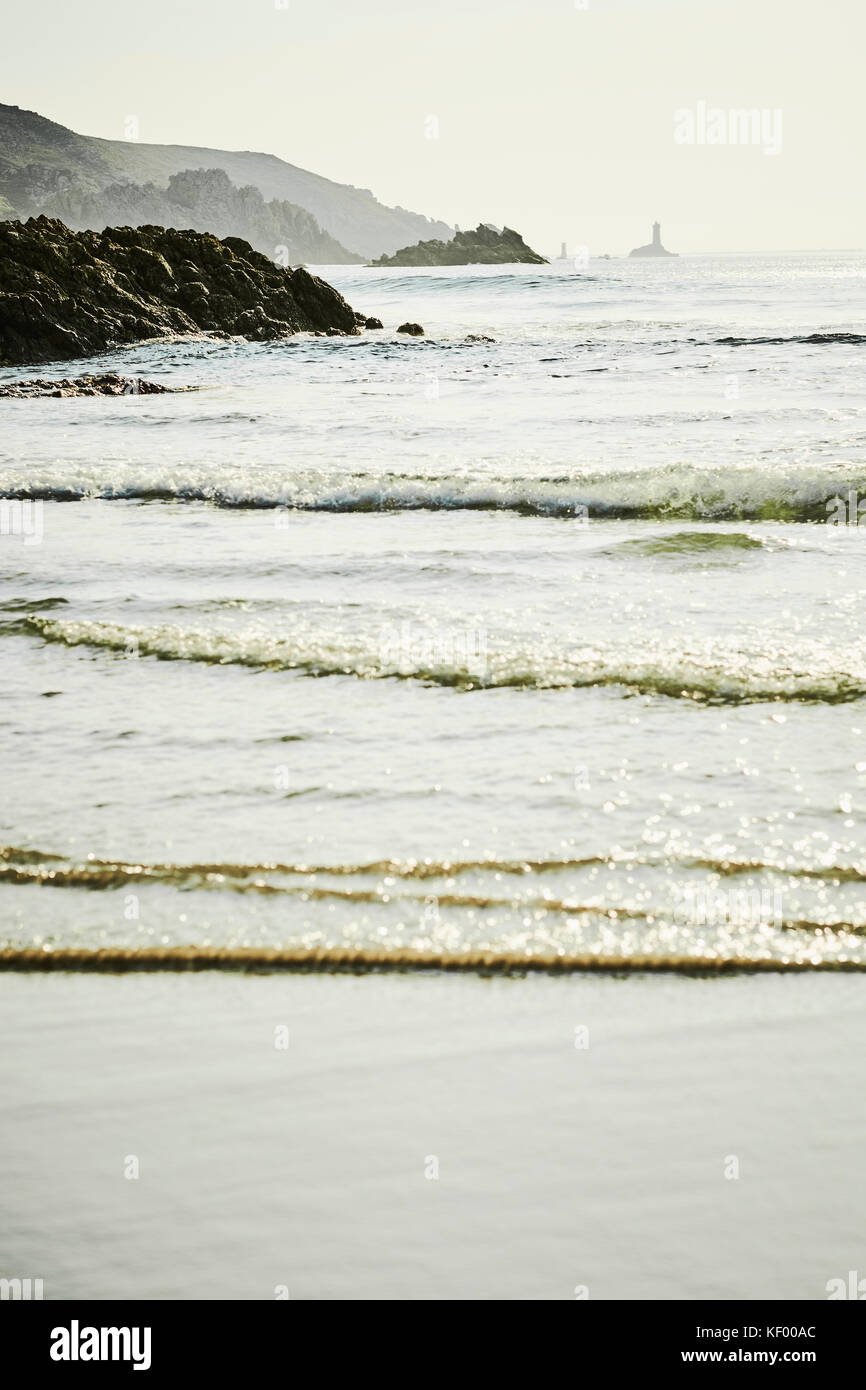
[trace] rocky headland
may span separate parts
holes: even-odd
[[[270,341],[305,332],[332,335],[355,335],[368,320],[355,312],[332,286],[302,268],[282,268],[238,239],[154,226],[109,228],[102,232],[73,232],[60,221],[42,216],[28,220],[0,222],[0,365],[18,365],[91,355],[144,340],[202,334]]]

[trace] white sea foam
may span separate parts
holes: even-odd
[[[675,465],[656,471],[638,469],[602,475],[589,472],[566,477],[512,477],[496,480],[480,475],[411,476],[389,473],[340,476],[299,472],[287,479],[284,472],[259,466],[226,474],[198,466],[110,466],[67,463],[27,470],[25,481],[19,468],[0,467],[0,497],[52,501],[96,499],[109,501],[150,500],[206,502],[225,507],[331,512],[446,511],[504,511],[541,516],[620,519],[757,520],[827,521],[835,498],[866,494],[866,467],[851,466],[759,469],[754,467],[713,470]]]
[[[34,614],[12,625],[12,631],[31,632],[45,641],[170,660],[293,671],[312,677],[351,676],[363,679],[410,679],[469,690],[503,687],[547,689],[608,686],[680,699],[726,703],[766,701],[802,701],[845,702],[866,695],[866,639],[861,639],[835,663],[831,652],[806,644],[776,648],[771,652],[712,641],[691,649],[657,642],[567,646],[545,634],[503,634],[486,637],[483,646],[451,640],[395,642],[389,631],[336,630],[329,620],[317,627],[302,621],[289,634],[258,626],[242,632],[184,628],[170,624],[148,627],[93,621],[58,620]]]

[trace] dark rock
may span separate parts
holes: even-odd
[[[55,380],[37,378],[14,382],[0,383],[0,397],[15,398],[92,396],[101,395],[116,396],[120,395],[159,394],[198,389],[193,387],[170,387],[136,378],[127,378],[113,373]]]
[[[41,217],[25,222],[0,222],[0,366],[91,355],[141,340],[196,334],[242,335],[257,341],[285,338],[299,331],[350,335],[360,333],[353,310],[335,289],[303,268],[283,269],[239,239],[152,226],[107,228],[104,232],[73,232],[57,220]]]
[[[435,240],[423,241],[371,262],[371,266],[444,266],[451,265],[520,263],[547,264],[546,259],[529,248],[519,233],[506,227],[500,231],[486,224],[481,224],[473,231],[458,231],[450,242]]]
[[[464,341],[468,343],[493,343],[496,341],[494,338],[480,334],[468,334]]]
[[[413,336],[423,336],[425,331],[421,325],[411,322],[406,322],[398,327],[397,332],[407,334]]]
[[[383,324],[381,320],[374,317],[364,319],[364,325],[365,329],[383,329]]]

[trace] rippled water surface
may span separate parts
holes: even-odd
[[[75,365],[201,388],[178,396],[0,401],[2,681],[6,719],[0,869],[4,945],[309,945],[467,950],[727,962],[866,963],[866,743],[865,532],[853,524],[866,493],[862,255],[687,260],[436,271],[324,270],[354,307],[383,318],[384,332],[265,345],[200,341],[138,347]],[[399,338],[393,329],[406,318],[425,324],[425,339]],[[38,373],[71,375],[68,363]]]

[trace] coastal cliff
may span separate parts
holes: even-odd
[[[109,228],[102,232],[73,232],[58,220],[43,217],[0,223],[0,365],[15,365],[86,356],[146,339],[205,333],[262,341],[285,338],[302,331],[333,335],[356,334],[363,320],[330,285],[302,268],[282,268],[238,239],[154,226]]]
[[[116,182],[100,190],[87,192],[74,187],[56,192],[44,210],[48,216],[57,217],[74,231],[121,225],[156,225],[189,228],[221,237],[234,236],[249,242],[254,249],[285,264],[340,264],[363,263],[364,257],[350,252],[320,226],[312,214],[287,201],[266,201],[255,186],[235,187],[222,169],[188,170],[170,176],[167,189],[149,183]]]
[[[231,187],[220,190],[209,176],[205,205],[184,216],[181,225],[243,238],[272,256],[281,243],[289,246],[288,262],[334,263],[391,253],[417,237],[451,235],[447,223],[378,202],[370,190],[340,184],[266,153],[147,143],[132,133],[114,140],[81,135],[34,112],[0,102],[0,217],[56,216],[78,231],[122,224],[178,225],[176,218],[155,205],[161,197],[172,201],[198,199],[190,173],[222,171]],[[260,207],[249,190],[257,190],[263,201]],[[172,185],[172,176],[181,176],[181,185]],[[274,233],[273,222],[281,223],[279,236]],[[206,215],[197,221],[195,211]]]

